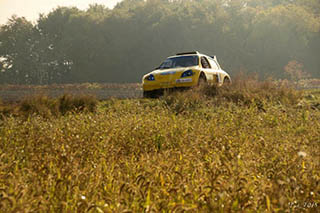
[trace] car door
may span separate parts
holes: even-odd
[[[212,63],[215,62],[209,57],[202,56],[201,61],[202,66],[204,70],[203,70],[206,74],[207,79],[209,83],[219,83],[220,81],[218,73],[219,68],[216,63]]]
[[[211,66],[208,60],[205,56],[201,56],[200,60],[201,62],[202,69],[201,69],[205,74],[206,78],[208,82],[212,82],[213,80],[213,73],[211,67]]]

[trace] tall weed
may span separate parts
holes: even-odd
[[[195,90],[190,90],[186,91],[182,91],[184,92],[179,91],[173,92],[166,92],[162,98],[160,99],[164,101],[165,106],[172,110],[177,114],[183,113],[189,110],[195,110],[200,107],[201,107],[204,101],[204,99],[203,95],[199,92]]]
[[[302,97],[302,91],[296,90],[288,85],[279,85],[274,82],[270,79],[264,81],[260,81],[255,77],[246,76],[240,75],[233,80],[232,84],[220,87],[214,86],[208,86],[203,89],[204,94],[215,99],[218,103],[220,102],[229,101],[235,103],[239,103],[247,105],[254,103],[260,103],[267,102],[271,103],[292,104],[297,104]]]
[[[304,110],[288,105],[284,105],[286,113],[272,105],[266,105],[266,113],[260,113],[252,107],[243,107],[236,104],[224,105],[211,105],[217,100],[195,91],[169,94],[161,99],[121,100],[110,100],[100,103],[96,113],[68,113],[48,119],[38,116],[31,116],[22,123],[20,118],[10,117],[0,122],[0,212],[184,212],[317,212],[320,207],[320,165],[319,144],[320,110]],[[198,113],[203,110],[208,116],[191,116],[189,112]],[[223,101],[230,104],[229,99]]]
[[[39,96],[29,97],[24,99],[19,105],[19,112],[26,116],[34,115],[35,114],[40,115],[44,117],[50,117],[54,115],[57,116],[59,113],[58,106],[58,102],[55,100],[48,97],[44,95],[37,95]]]
[[[93,112],[96,110],[97,102],[98,102],[96,98],[93,96],[85,95],[79,96],[63,95],[58,99],[59,105],[59,111],[63,114],[70,111],[84,111]]]
[[[82,111],[91,112],[95,112],[96,108],[98,102],[96,98],[92,96],[85,96],[87,95],[79,96],[74,96],[66,94],[58,98],[50,98],[44,95],[40,95],[32,97],[25,98],[19,105],[19,113],[20,113],[27,117],[34,114],[49,118],[49,117],[54,116],[64,115],[68,112],[84,112]]]
[[[210,105],[215,106],[224,106],[230,103],[240,106],[255,106],[264,112],[264,105],[268,104],[271,105],[297,105],[303,96],[303,92],[299,91],[288,85],[280,85],[270,79],[264,81],[260,81],[255,77],[240,75],[235,78],[231,84],[221,86],[213,85],[206,85],[181,92],[176,92],[166,93],[162,98],[167,106],[177,114],[198,108],[205,107]]]

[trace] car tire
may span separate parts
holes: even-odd
[[[156,97],[160,96],[159,91],[155,90],[156,91],[143,91],[143,98],[158,98]]]
[[[227,77],[225,77],[223,83],[223,85],[227,85],[231,84],[231,80]]]
[[[207,84],[207,81],[205,75],[202,73],[201,73],[198,80],[198,87],[203,86]]]
[[[151,98],[151,91],[143,91],[143,98]]]

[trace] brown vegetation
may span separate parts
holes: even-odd
[[[276,103],[283,105],[295,105],[302,99],[303,92],[295,89],[289,84],[283,84],[277,83],[271,80],[264,81],[260,81],[256,78],[247,76],[241,74],[234,79],[232,84],[219,87],[215,85],[207,85],[199,88],[195,88],[186,92],[167,92],[163,98],[168,106],[175,109],[178,113],[184,111],[184,108],[198,108],[205,103],[208,106],[225,106],[230,105],[230,103],[240,106],[246,106],[248,107],[255,106],[260,110],[264,110],[264,106]]]
[[[51,98],[47,96],[43,95],[39,95],[31,97],[26,97],[21,101],[16,103],[6,104],[2,104],[2,107],[0,101],[0,114],[10,115],[11,114],[17,116],[22,115],[25,117],[36,115],[40,115],[43,117],[50,118],[53,116],[57,116],[66,114],[68,112],[95,112],[98,101],[94,96],[84,95],[77,96],[73,96],[68,94],[66,94],[58,98]]]
[[[318,212],[320,207],[320,132],[320,109],[310,107],[309,103],[320,103],[319,91],[310,94],[252,79],[245,82],[235,80],[230,87],[209,87],[168,94],[159,99],[137,99],[125,100],[111,99],[98,103],[96,110],[72,110],[72,113],[61,113],[60,102],[67,105],[66,110],[79,109],[76,98],[67,96],[57,99],[40,97],[17,104],[17,116],[4,115],[0,121],[0,211],[7,212],[205,212]],[[55,110],[59,110],[58,116],[45,117],[49,111],[54,114]]]

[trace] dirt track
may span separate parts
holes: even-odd
[[[13,102],[18,101],[26,97],[38,95],[46,95],[50,97],[58,97],[64,94],[81,95],[94,95],[100,100],[112,98],[142,98],[142,85],[138,83],[117,84],[115,83],[105,83],[101,84],[95,83],[85,83],[81,84],[74,84],[52,85],[37,86],[25,85],[0,85],[0,101],[7,102]],[[303,81],[298,85],[296,85],[298,89],[320,89],[320,79],[312,79]]]
[[[60,96],[64,94],[81,95],[92,95],[96,96],[100,100],[111,98],[138,98],[142,97],[142,91],[140,87],[130,87],[128,88],[112,87],[109,88],[99,88],[95,89],[81,88],[57,88],[53,89],[47,88],[43,89],[27,88],[0,89],[0,100],[7,102],[13,102],[18,101],[24,98],[29,96],[42,95],[46,95],[50,97],[56,97]]]

